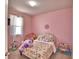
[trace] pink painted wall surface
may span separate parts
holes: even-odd
[[[63,41],[67,43],[72,43],[72,8],[68,8],[59,10],[55,11],[51,11],[46,13],[44,13],[34,16],[32,16],[32,17],[24,13],[19,12],[14,10],[9,11],[9,14],[14,14],[19,16],[23,16],[24,20],[24,26],[23,29],[24,27],[23,33],[24,31],[24,35],[22,36],[18,36],[16,37],[16,41],[20,42],[21,44],[21,42],[24,38],[25,35],[31,32],[33,32],[37,34],[49,32],[54,34],[58,40],[63,42]],[[9,32],[8,35],[9,41],[8,39],[9,43],[9,48],[11,46],[12,40],[12,36],[10,34],[10,30],[7,31]],[[45,27],[44,27],[47,23],[49,25],[49,29],[45,29]]]
[[[48,32],[52,33],[56,36],[59,41],[62,41],[68,43],[72,43],[72,20],[73,22],[72,17],[72,8],[65,8],[67,9],[56,10],[58,11],[53,11],[46,13],[40,14],[32,17],[32,32],[39,34],[39,33],[43,33]],[[46,30],[44,26],[47,24],[49,24],[50,28]]]
[[[16,41],[19,43],[18,46],[24,38],[25,35],[31,32],[31,17],[28,15],[14,10],[9,10],[9,16],[11,14],[19,16],[22,16],[23,18],[23,31],[24,35],[20,36],[16,36]],[[8,45],[10,49],[11,45],[13,36],[10,34],[10,27],[8,27],[8,35],[9,41],[8,39],[9,45]]]

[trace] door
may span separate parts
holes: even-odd
[[[5,0],[5,33],[6,31],[5,35],[6,33],[5,37],[6,35],[5,40],[5,55],[7,51],[8,53],[8,35],[7,37],[8,29],[7,23],[8,15],[8,0]],[[6,54],[5,59],[8,59],[8,55],[7,56]]]

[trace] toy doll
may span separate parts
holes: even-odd
[[[22,55],[22,53],[24,49],[25,48],[32,47],[33,39],[31,38],[27,39],[26,39],[19,48],[20,55]]]

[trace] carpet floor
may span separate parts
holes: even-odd
[[[8,56],[8,59],[29,59],[29,58],[23,55],[24,56],[20,56],[20,55],[18,50],[14,51],[10,51],[9,53],[11,54]],[[57,52],[59,53],[54,54],[53,53],[49,59],[72,59],[72,57],[70,56],[64,55],[63,53]]]

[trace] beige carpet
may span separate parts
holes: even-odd
[[[11,51],[10,50],[10,54],[8,59],[30,59],[25,56],[20,56],[18,50],[13,52]],[[69,56],[67,56],[61,53],[57,53],[53,55],[50,55],[52,56],[48,59],[73,59]]]

